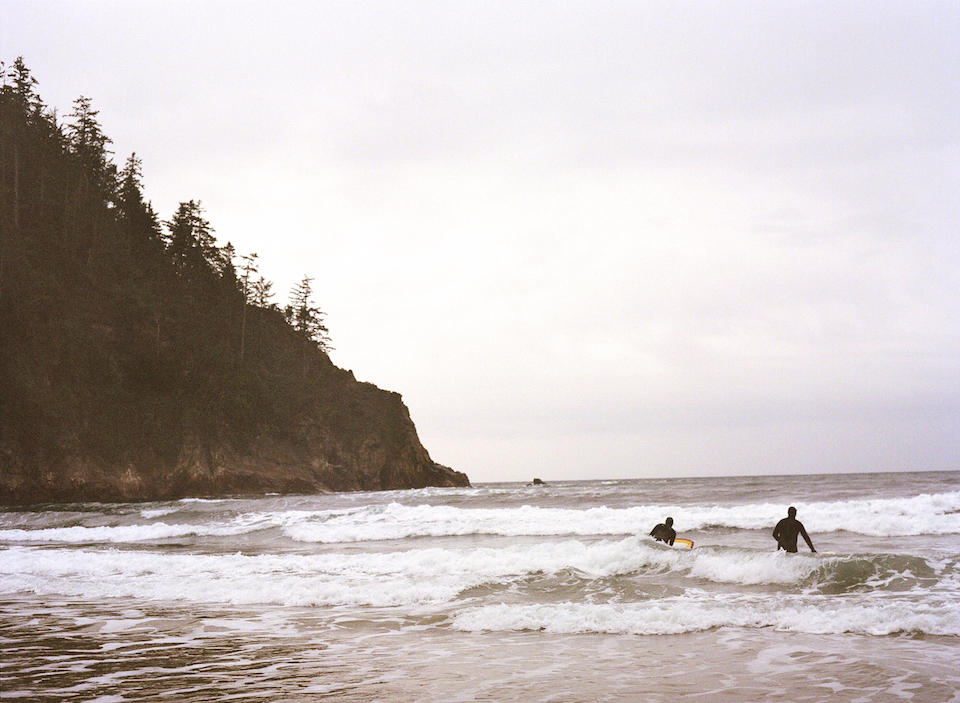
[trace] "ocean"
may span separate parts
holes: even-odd
[[[484,484],[469,488],[118,504],[72,504],[0,509],[0,698],[31,701],[292,701],[438,702],[757,701],[940,702],[960,700],[960,472],[675,479]],[[771,530],[793,504],[819,552],[811,554],[801,539],[799,553],[776,552]],[[670,547],[646,535],[669,515],[694,549]]]

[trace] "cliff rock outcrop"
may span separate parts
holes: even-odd
[[[176,457],[171,460],[149,450],[117,461],[106,460],[66,436],[53,451],[37,451],[6,440],[0,447],[0,504],[95,501],[136,501],[276,493],[299,493],[469,486],[468,476],[434,462],[420,442],[415,427],[400,395],[354,380],[353,375],[326,362],[321,390],[295,424],[283,431],[269,430],[240,441],[187,434]]]

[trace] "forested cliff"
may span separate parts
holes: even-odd
[[[4,69],[0,101],[0,503],[169,499],[187,496],[470,485],[465,475],[432,462],[399,395],[359,381],[330,361],[322,312],[314,305],[306,276],[284,309],[271,302],[271,284],[257,274],[252,257],[239,257],[230,245],[219,246],[198,202],[183,202],[169,221],[161,221],[144,197],[139,160],[133,155],[118,170],[89,99],[79,98],[63,125],[38,97],[36,83],[21,59]]]

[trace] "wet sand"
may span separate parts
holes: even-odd
[[[909,700],[924,703],[960,700],[960,681],[955,638],[893,635],[887,637],[819,635],[727,628],[676,635],[553,634],[541,632],[469,633],[443,627],[443,614],[404,615],[385,609],[374,619],[359,619],[349,613],[291,608],[182,610],[167,608],[124,608],[121,603],[92,610],[84,603],[37,603],[28,598],[13,598],[0,603],[3,661],[1,698],[35,701],[222,701],[239,700],[284,701],[319,700],[405,702],[503,701],[646,701],[651,703],[686,700],[736,703],[775,700],[864,703]]]

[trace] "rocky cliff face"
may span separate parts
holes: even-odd
[[[308,275],[293,289],[289,306],[271,303],[270,281],[255,283],[255,268],[229,244],[218,246],[198,200],[182,201],[170,221],[162,221],[143,194],[139,159],[132,155],[121,170],[110,162],[109,143],[86,99],[79,99],[68,128],[39,100],[29,69],[17,58],[12,73],[0,82],[0,503],[21,504],[51,501],[157,500],[188,496],[387,489],[470,484],[465,476],[434,463],[422,446],[401,396],[360,382],[330,362],[324,314],[314,303]]]
[[[108,464],[80,446],[64,441],[56,457],[45,457],[6,441],[0,448],[0,504],[94,501],[139,501],[275,493],[295,493],[470,486],[468,476],[434,462],[421,444],[414,425],[400,395],[355,380],[351,373],[329,365],[322,388],[295,425],[282,431],[272,430],[239,442],[210,437],[187,436],[176,460],[166,460],[150,452]]]

